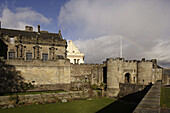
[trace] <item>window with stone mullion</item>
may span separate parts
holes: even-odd
[[[34,48],[34,59],[40,59],[40,48],[42,47],[36,46]]]

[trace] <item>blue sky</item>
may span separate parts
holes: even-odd
[[[120,37],[123,37],[123,56],[125,59],[132,60],[136,59],[140,60],[144,57],[149,60],[154,58],[158,59],[158,62],[161,66],[170,67],[170,39],[170,31],[169,33],[170,25],[170,1],[168,0],[40,0],[0,0],[0,20],[2,23],[2,27],[6,28],[15,29],[19,29],[24,30],[24,26],[28,25],[33,26],[35,31],[37,30],[37,25],[40,24],[42,30],[48,30],[46,31],[57,33],[60,28],[64,39],[73,40],[76,45],[81,51],[85,53],[85,63],[101,63],[107,58],[114,57],[119,57],[120,49]]]
[[[43,25],[41,25],[44,30],[47,30],[51,32],[58,32],[58,28],[59,29],[57,25],[58,25],[58,17],[60,10],[60,8],[69,0],[40,0],[42,1],[38,0],[2,0],[0,1],[1,7],[1,12],[3,9],[3,7],[5,7],[9,8],[12,12],[16,12],[16,8],[20,7],[24,8],[27,7],[34,11],[42,14],[46,17],[52,20],[50,24],[51,25],[46,25],[46,26],[42,24]],[[1,15],[2,17],[2,12]],[[39,24],[38,22],[37,24]]]

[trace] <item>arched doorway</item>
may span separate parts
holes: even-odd
[[[126,73],[125,76],[125,83],[130,83],[130,73]]]

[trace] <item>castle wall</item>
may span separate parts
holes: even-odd
[[[163,68],[163,72],[162,83],[164,85],[170,85],[170,69],[169,68],[165,68],[164,70]]]
[[[146,86],[141,84],[129,84],[125,83],[121,83],[119,84],[120,88],[119,96],[120,98],[129,94],[135,93],[144,89]]]
[[[103,78],[103,65],[86,64],[71,64],[71,68],[70,72],[71,78],[71,82],[79,82],[83,81],[81,82],[85,81],[90,82],[92,84],[100,84],[102,82]]]
[[[118,80],[119,77],[117,75],[117,66],[116,68],[117,62],[113,59],[107,59],[107,95],[110,97],[117,97],[118,94],[120,90],[119,87],[119,78]]]
[[[28,82],[33,82],[34,80],[34,85],[38,85],[53,84],[69,84],[70,82],[70,65],[69,60],[58,60],[54,62],[55,61],[47,61],[35,60],[31,61],[15,60],[6,60],[6,63],[9,65],[13,65],[17,71],[20,71],[21,76],[24,77],[25,81]]]
[[[153,82],[156,80],[153,80],[152,73],[153,66],[153,62],[149,61],[140,61],[142,62],[138,62],[138,83],[141,84],[147,84],[153,81]]]
[[[114,73],[116,77],[120,83],[127,83],[125,82],[130,83],[137,83],[137,61],[126,61],[122,58],[117,58],[112,60],[113,64],[111,65],[114,70],[114,72],[112,72],[112,74]],[[128,73],[128,81],[127,78],[126,73],[127,75]]]
[[[125,61],[121,62],[123,63],[122,69],[122,73],[119,74],[119,77],[121,77],[120,80],[121,83],[127,83],[125,82],[130,83],[137,83],[137,61]],[[129,73],[129,81],[127,81],[127,79],[126,74]]]

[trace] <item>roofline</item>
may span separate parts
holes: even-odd
[[[23,30],[13,29],[1,28],[0,27],[0,31],[1,29],[4,30],[9,30],[22,32],[27,32],[28,33],[29,32],[34,33],[38,33],[38,31],[29,31]],[[40,31],[41,34],[50,34],[59,35],[59,33],[53,33],[47,32],[49,33],[44,33]]]

